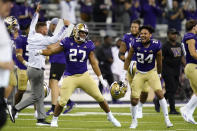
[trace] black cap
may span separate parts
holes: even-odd
[[[167,34],[170,34],[168,33],[173,34],[179,34],[177,30],[174,28],[170,28],[169,30],[168,28]]]

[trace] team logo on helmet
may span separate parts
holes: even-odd
[[[118,81],[116,81],[112,83],[110,89],[111,94],[113,98],[118,99],[124,97],[125,93],[126,95],[127,89],[127,85],[126,85],[121,81],[116,82]]]
[[[5,25],[6,25],[9,32],[14,32],[16,29],[19,30],[19,25],[17,19],[13,16],[9,16],[4,19]]]
[[[73,33],[74,37],[77,41],[84,42],[87,40],[88,36],[88,29],[87,25],[81,23],[77,24],[74,28]],[[83,32],[87,35],[86,36],[85,38],[80,37],[79,33],[81,32]]]

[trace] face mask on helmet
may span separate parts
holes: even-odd
[[[14,30],[19,30],[19,25],[17,19],[13,16],[10,16],[6,17],[4,21],[6,26],[7,26],[7,28],[10,33],[14,33],[16,31]]]
[[[88,28],[85,24],[79,23],[81,24],[77,24],[74,29],[74,30],[73,34],[74,32],[74,37],[77,41],[81,42],[85,42],[87,40],[88,36]]]
[[[110,88],[110,91],[113,98],[118,99],[124,97],[125,93],[126,95],[127,89],[127,85],[126,85],[121,81],[117,81],[119,82],[116,81],[114,82],[113,82]]]

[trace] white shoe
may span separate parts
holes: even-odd
[[[138,124],[137,120],[132,120],[132,122],[130,126],[130,128],[135,129],[138,125]]]
[[[143,118],[142,108],[139,108],[138,106],[137,114],[137,118]]]
[[[184,107],[181,107],[180,110],[181,115],[186,122],[188,122],[188,116],[186,111]]]
[[[35,118],[39,117],[38,116],[37,110],[36,112],[35,110],[34,117]]]
[[[49,126],[54,127],[58,127],[57,121],[53,120],[51,121],[51,125]]]
[[[121,127],[121,125],[119,121],[115,118],[113,117],[111,118],[107,117],[108,120],[112,122],[112,124],[116,127]]]
[[[165,121],[167,128],[173,127],[173,125],[169,119],[166,119]]]
[[[194,119],[192,115],[188,115],[188,122],[192,124],[197,124],[197,123]]]

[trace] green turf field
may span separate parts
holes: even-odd
[[[122,126],[121,128],[112,127],[114,126],[109,122],[107,121],[105,113],[100,109],[98,108],[76,108],[66,115],[63,115],[59,117],[59,127],[57,128],[45,127],[41,127],[34,125],[36,124],[36,120],[33,115],[34,112],[33,109],[27,109],[23,110],[16,121],[15,125],[8,119],[6,126],[1,130],[4,131],[62,131],[66,131],[64,130],[73,131],[123,131],[132,130],[129,127],[131,123],[130,108],[128,107],[123,107],[121,108],[111,108],[112,111],[116,118],[121,122]],[[166,128],[163,117],[163,113],[157,113],[155,112],[153,107],[144,107],[143,109],[143,113],[144,117],[142,119],[138,119],[138,127],[134,130],[139,131],[143,130],[150,131],[160,131],[164,130],[171,131],[180,131],[178,130],[185,131],[197,131],[197,125],[194,125],[184,122],[181,116],[179,115],[170,115],[171,120],[174,125],[174,127],[170,128]],[[195,112],[194,117],[197,121],[197,112]],[[51,116],[46,119],[51,122]]]

